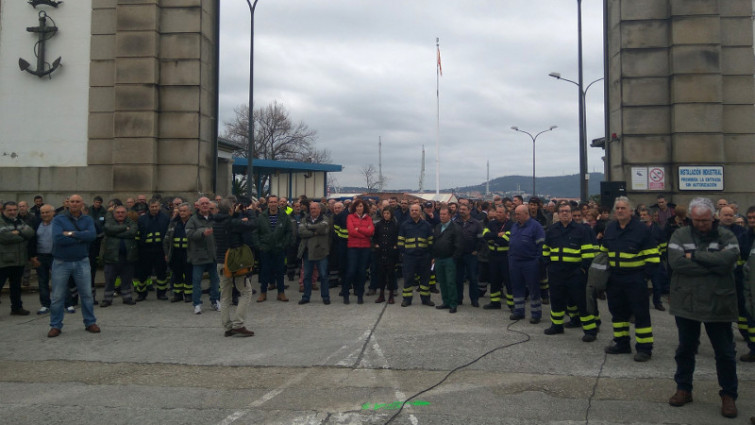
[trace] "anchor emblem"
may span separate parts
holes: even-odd
[[[27,32],[38,33],[38,40],[35,46],[35,53],[37,57],[37,68],[31,71],[29,62],[19,57],[19,66],[22,71],[28,72],[41,78],[42,77],[50,74],[58,68],[61,61],[61,57],[59,57],[53,62],[51,66],[45,62],[45,42],[54,36],[58,29],[56,26],[47,26],[46,23],[48,17],[45,11],[39,11],[39,26],[35,27],[26,27]],[[48,65],[49,69],[45,69]]]
[[[47,0],[29,0],[28,2],[32,7],[36,8],[37,5],[46,5],[54,7],[59,7],[57,6],[63,3],[63,1]]]

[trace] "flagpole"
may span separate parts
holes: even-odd
[[[439,143],[440,139],[439,118],[439,78],[441,71],[441,61],[439,47],[439,38],[436,37],[437,62],[436,65],[436,153],[436,165],[435,169],[436,173],[436,196],[439,200]]]

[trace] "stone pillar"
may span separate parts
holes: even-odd
[[[686,2],[682,0],[671,0],[671,43],[669,53],[671,94],[670,92],[672,139],[672,159],[674,163],[687,164],[697,164],[705,157],[707,163],[718,164],[724,162],[723,137],[722,72],[721,63],[721,18],[717,0],[713,0]]]
[[[164,7],[161,15],[162,31],[160,63],[161,69],[161,83],[160,94],[162,110],[160,118],[160,139],[158,152],[160,160],[158,190],[170,192],[180,192],[201,190],[195,186],[202,181],[200,157],[200,104],[201,82],[201,47],[202,9],[199,1],[182,1],[177,3],[182,7]]]
[[[611,150],[611,163],[607,164],[612,180],[627,181],[627,192],[638,202],[655,203],[656,191],[632,191],[632,167],[665,167],[665,192],[677,203],[685,203],[694,196],[722,197],[737,200],[742,208],[755,203],[755,189],[748,182],[755,159],[755,117],[753,83],[755,60],[753,49],[752,0],[605,0],[609,19],[607,36],[609,68],[609,133],[619,134],[620,141],[609,141],[606,148]],[[722,165],[724,169],[724,192],[679,192],[678,187],[678,168],[682,165]]]
[[[151,194],[156,189],[157,167],[157,141],[159,126],[159,107],[158,98],[160,39],[160,9],[158,0],[118,0],[115,11],[116,21],[115,52],[114,56],[115,76],[114,86],[115,94],[114,129],[112,154],[113,168],[113,191],[124,193],[146,192]]]
[[[755,56],[753,48],[753,15],[755,11],[755,3],[748,0],[728,0],[720,2],[721,20],[722,58],[723,144],[726,167],[726,193],[732,193],[731,197],[739,203],[741,215],[749,205],[755,205],[755,188],[752,183],[753,169],[755,162],[755,104]]]

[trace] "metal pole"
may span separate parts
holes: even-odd
[[[533,164],[532,169],[533,167],[532,178],[532,196],[536,196],[536,177],[535,166],[536,162],[535,149],[536,139],[542,134],[546,132],[551,131],[558,127],[554,125],[547,129],[540,132],[533,136],[532,134],[526,131],[522,130],[515,126],[510,127],[512,130],[526,134],[531,138],[533,145]]]
[[[532,154],[533,158],[532,185],[532,196],[536,196],[536,168],[535,170],[536,159],[535,138],[532,138]]]
[[[604,98],[604,126],[605,148],[604,181],[612,181],[611,176],[611,154],[610,143],[611,137],[610,125],[611,127],[610,116],[609,85],[604,83],[604,88],[603,92]],[[609,68],[609,32],[611,27],[609,21],[608,0],[603,0],[603,7],[603,69],[606,82],[610,81]]]
[[[253,109],[253,93],[254,71],[254,16],[256,5],[258,0],[254,0],[253,4],[248,0],[246,0],[249,6],[251,19],[250,40],[250,68],[248,110],[248,136],[247,159],[248,163],[247,172],[247,194],[250,198],[253,197],[253,166],[254,144],[254,132]]]
[[[438,57],[438,63],[436,63],[436,153],[436,164],[435,171],[436,189],[435,191],[436,195],[436,199],[439,199],[439,144],[440,140],[439,117],[439,81],[440,69],[438,65],[440,62]],[[439,39],[440,38],[436,37],[436,54],[439,55]]]
[[[581,0],[577,0],[578,8],[578,78],[579,100],[579,148],[580,154],[579,158],[580,162],[580,197],[582,201],[586,201],[589,195],[588,190],[587,159],[587,149],[585,129],[585,120],[583,80],[582,42],[582,29],[581,6]]]

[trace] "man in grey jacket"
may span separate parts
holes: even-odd
[[[679,337],[679,343],[675,357],[677,368],[674,378],[677,385],[677,391],[669,400],[669,404],[677,407],[692,402],[692,386],[695,361],[700,335],[700,324],[704,325],[715,353],[716,367],[722,402],[721,415],[732,418],[737,416],[736,400],[738,385],[736,370],[735,348],[731,323],[737,321],[738,312],[734,270],[739,254],[739,245],[733,233],[714,222],[715,207],[710,199],[696,198],[691,201],[689,208],[693,225],[681,228],[674,232],[668,245],[668,260],[672,271],[670,302],[670,313],[675,316]]]
[[[214,310],[220,311],[219,292],[219,278],[216,265],[216,250],[213,232],[213,222],[210,212],[210,199],[202,196],[198,201],[198,210],[186,223],[185,231],[188,239],[188,260],[192,265],[192,298],[195,314],[201,314],[201,297],[202,293],[201,284],[203,273],[207,272],[210,279],[210,302]]]
[[[330,250],[330,224],[326,216],[321,213],[321,205],[317,202],[310,202],[309,216],[304,219],[298,228],[298,233],[301,240],[298,252],[298,257],[304,259],[304,276],[303,280],[304,290],[302,298],[299,302],[300,305],[309,303],[311,297],[313,268],[317,266],[320,279],[320,286],[321,296],[324,304],[330,304],[328,275],[328,257]]]

